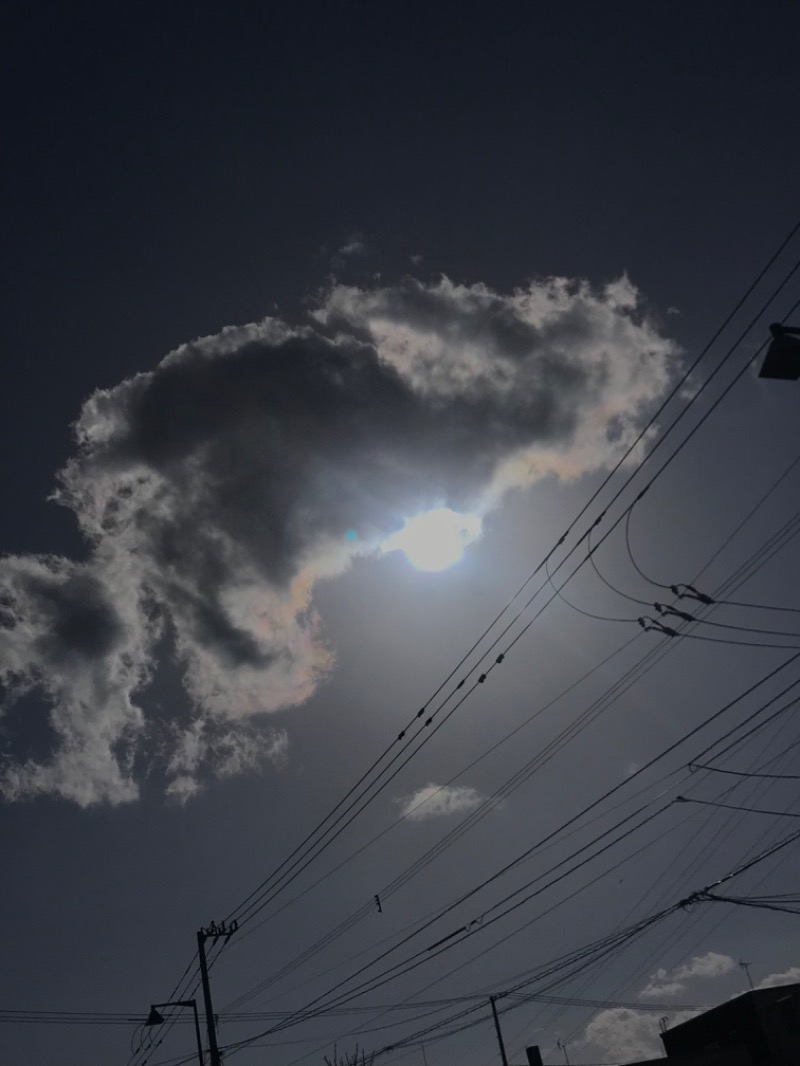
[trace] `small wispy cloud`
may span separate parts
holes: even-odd
[[[329,258],[330,267],[334,272],[344,271],[353,260],[364,259],[368,253],[368,247],[360,233],[352,233],[343,244],[335,249]]]
[[[363,240],[359,236],[354,235],[341,247],[338,250],[338,254],[345,257],[352,256],[357,256],[365,254],[366,250],[366,246]]]
[[[408,796],[395,798],[395,802],[400,804],[401,817],[414,821],[419,821],[472,811],[482,804],[485,797],[474,788],[463,786],[442,786],[431,783]]]
[[[225,778],[255,771],[268,762],[280,767],[285,763],[289,745],[288,736],[285,730],[258,730],[252,726],[233,728],[222,723],[199,719],[186,728],[177,731],[166,770],[169,783],[165,791],[170,798],[184,802],[201,791],[204,776],[208,777],[208,767],[214,765],[214,777]]]

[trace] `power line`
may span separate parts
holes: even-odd
[[[757,682],[667,748],[623,782],[606,791],[604,795],[542,839],[538,843],[471,890],[463,894],[439,913],[442,917],[522,861],[536,849],[623,787],[636,776],[644,772],[698,732],[707,726],[767,681],[771,679],[797,659],[796,655],[781,666],[769,672]],[[339,992],[343,985],[347,985],[388,954],[384,954],[358,970],[343,982],[339,982],[331,992],[337,992],[333,999],[326,1002],[325,1006],[339,1005],[348,997],[363,995],[369,989],[373,989],[407,972],[425,960],[431,958],[452,946],[452,942],[433,953],[428,949],[421,951],[345,992]],[[516,908],[518,903],[478,927],[477,932]],[[320,1004],[329,993],[322,993],[304,1007],[304,1011]],[[500,903],[507,902],[524,890],[524,886]],[[264,1036],[275,1030],[271,1028],[258,1036]],[[398,950],[410,937],[391,950]],[[419,935],[427,926],[423,926],[413,936]],[[285,1024],[291,1024],[291,1014]]]
[[[364,906],[336,929],[332,934],[328,934],[309,949],[301,956],[292,963],[289,964],[280,971],[264,981],[248,992],[241,996],[226,1008],[227,1009],[245,1002],[262,991],[280,977],[305,961],[323,947],[330,943],[332,939],[344,932],[351,927],[353,923],[366,913],[372,909],[371,903],[364,905]],[[497,792],[484,803],[478,812],[473,812],[470,818],[466,819],[462,826],[448,834],[448,837],[451,842],[456,833],[466,832],[470,825],[471,824],[470,819],[474,819],[480,816],[481,809],[485,814],[487,810],[489,810],[500,795],[507,794],[511,787],[516,787],[520,780],[528,776],[526,772],[523,778],[519,772],[516,776],[516,780],[512,777],[510,788],[508,784],[499,792]],[[403,884],[414,871],[414,866],[411,870],[397,879],[389,886],[384,887],[381,891],[382,898],[387,895],[392,891],[396,891],[400,884]],[[427,856],[423,856],[423,859],[417,861],[416,868],[420,868],[420,864],[424,864],[436,855],[436,849],[448,845],[437,845],[427,853]],[[539,762],[538,756],[537,759],[532,761],[535,764]],[[609,693],[613,693],[614,689],[612,688]],[[319,884],[318,880],[315,884]],[[385,832],[389,830],[384,830]]]
[[[473,957],[473,961],[474,961],[482,955],[486,953],[486,951],[490,950],[490,948],[488,948],[481,952],[480,952],[478,956]],[[456,967],[455,970],[450,970],[446,976],[448,976],[452,974],[457,970],[463,968],[464,963],[462,966]],[[547,914],[555,908],[552,907],[540,914],[540,918]],[[303,1059],[308,1057],[306,1054],[299,1059],[293,1061],[298,1062],[299,1062]],[[517,932],[513,932],[508,936],[515,935],[519,935],[520,930],[515,931]],[[529,920],[521,928],[523,929],[527,927],[527,926],[531,924]],[[594,883],[599,878],[595,878],[591,881],[587,884],[590,885]],[[434,983],[437,983],[443,979],[442,977],[438,977]],[[337,1038],[341,1039],[350,1034],[347,1034],[341,1035]],[[563,898],[562,900],[561,900],[554,906],[559,906],[562,901],[563,903]],[[644,849],[642,848],[641,848],[637,850],[640,852]],[[360,1031],[358,1032],[363,1032],[363,1028],[358,1030]],[[322,1050],[324,1050],[324,1048],[322,1049],[317,1049],[318,1052]],[[491,946],[492,947],[498,946],[496,944]],[[577,890],[575,892],[583,890],[581,889]],[[584,885],[583,888],[587,887],[587,885]],[[484,998],[485,996],[488,993],[484,993]],[[576,893],[572,893],[573,897]],[[628,860],[622,860],[623,862]],[[648,846],[650,845],[644,845],[646,846],[644,847]],[[502,943],[502,940],[499,942]],[[608,872],[610,871],[606,871],[606,873]],[[508,938],[504,938],[502,939],[506,939]]]
[[[287,972],[285,967],[283,972],[281,971],[265,981],[262,982],[249,992],[244,995],[239,997],[231,1006],[237,1005],[245,1001],[264,989],[275,980],[284,972]],[[408,879],[408,873],[395,880],[390,886],[385,886],[381,891],[382,895],[388,895],[391,891],[396,890],[397,885],[403,883]],[[330,942],[330,934],[310,949],[298,960],[298,964],[313,953],[321,946],[325,946],[326,943]],[[349,928],[353,920],[357,920],[360,914],[364,913],[366,909],[371,909],[371,905],[367,904],[360,911],[355,913],[344,925],[339,927],[339,931],[346,931],[346,928]],[[485,809],[490,806],[491,801],[496,800],[501,793],[495,793],[491,800],[484,804]],[[512,778],[512,785],[518,783],[522,772],[518,772],[517,781]],[[418,864],[426,858],[424,856],[422,860],[418,860]],[[452,838],[452,833],[448,835]],[[474,813],[471,817],[475,817]],[[467,823],[470,821],[467,818]],[[430,856],[431,852],[427,854]]]
[[[621,933],[613,935],[604,942],[595,942],[599,946],[591,945],[598,953],[607,954],[609,950],[616,950],[622,942],[637,936],[643,931],[679,909],[688,907],[706,897],[714,898],[713,889],[735,878],[789,845],[800,837],[800,830],[767,849],[752,859],[743,863],[709,886],[694,893],[689,897],[629,927]],[[391,1047],[397,1047],[417,1039],[431,1031],[428,1029],[396,1042]],[[497,999],[540,979],[539,974],[513,989],[497,994]],[[461,1030],[461,1027],[447,1031],[448,1037]],[[436,1024],[438,1028],[448,1023],[448,1019]],[[586,955],[590,954],[592,948],[583,950]],[[451,1021],[458,1020],[456,1015]],[[378,1054],[388,1049],[382,1049]]]
[[[683,384],[688,376],[700,362],[712,344],[732,319],[749,296],[756,286],[765,275],[779,255],[794,236],[798,228],[800,228],[800,222],[793,229],[772,258],[763,269],[751,287],[747,291],[734,308],[734,309],[697,358],[692,366],[673,391],[667,398],[637,439],[619,463],[610,473],[595,493],[585,505],[564,535],[550,551],[545,558],[533,572],[526,581],[503,609],[494,621],[486,628],[482,634],[454,669],[442,683],[428,702],[410,721],[408,728],[412,728],[415,724],[418,727],[416,736],[412,739],[416,741],[424,732],[425,726],[429,726],[432,720],[432,715],[429,715],[427,720],[421,727],[418,720],[424,715],[433,699],[441,693],[449,682],[453,679],[458,671],[464,664],[472,653],[478,648],[480,644],[489,633],[495,624],[506,612],[544,564],[552,555],[564,542],[569,533],[573,530],[575,526],[591,505],[608,483],[610,479],[616,472],[625,460],[627,459],[634,447],[636,447],[655,419],[659,416],[661,412],[676,394],[678,390]],[[399,740],[403,738],[405,731],[398,736],[397,741],[393,741],[385,751],[362,776],[356,784],[327,816],[320,822],[315,830],[313,830],[291,855],[288,859],[294,859],[303,848],[308,844],[309,846],[309,853],[312,848],[317,848],[316,854],[311,856],[309,862],[320,853],[330,840],[324,845],[320,847],[320,844],[325,835],[330,833],[332,826],[329,826],[323,830],[323,827],[326,826],[333,814],[341,809],[343,804],[359,789],[373,772],[376,769]],[[280,881],[285,883],[276,885],[276,890],[281,890],[297,876],[301,870],[294,872],[299,862],[294,862],[294,864],[289,866],[287,871],[286,865],[287,859],[269,876],[266,881],[262,881],[261,885],[252,893],[236,908],[231,913],[229,917],[235,915],[241,910],[245,920],[250,920],[261,908],[262,904],[259,895],[265,888],[266,885],[269,884],[270,880],[278,876]],[[667,432],[657,441],[655,446],[647,455],[634,473],[627,479],[625,483],[616,494],[613,498],[609,506],[619,498],[621,492],[625,490],[635,474],[641,469],[644,464],[661,444],[668,434],[675,426],[679,420],[694,400],[698,394],[696,393],[692,398],[676,420],[672,424]],[[694,429],[684,440],[668,459],[666,463],[661,467],[650,481],[643,491],[637,498],[637,502],[652,485],[656,479],[670,463],[678,453],[709,415],[716,405],[715,403],[710,410],[703,417]],[[496,665],[499,665],[507,652],[501,654],[489,668],[464,696],[464,698],[475,690],[477,686],[485,681],[488,674]],[[333,824],[335,826],[345,815],[353,810],[357,802],[366,796],[369,789],[374,787],[374,784],[366,785],[358,800],[351,804],[339,817]],[[452,697],[464,684],[466,678],[463,678],[450,695],[432,714],[436,714]],[[431,732],[424,736],[422,740],[417,746],[415,751],[410,754],[409,759],[415,754],[423,744],[427,742],[436,730],[432,730]],[[508,650],[515,645],[520,638],[525,633],[534,619],[524,627],[522,632],[510,644]],[[559,566],[560,567],[572,553],[579,544],[586,538],[586,534],[584,534],[566,557]],[[711,376],[707,379],[706,384],[710,381],[727,359],[727,355],[713,372]],[[794,271],[792,271],[773,295],[770,300],[774,299],[777,294],[786,283]],[[364,803],[355,813],[354,818],[364,807],[373,798],[376,793],[366,799]],[[589,533],[601,520],[607,511],[603,511],[590,528]],[[522,611],[526,610],[531,601],[529,601],[516,616],[515,620],[521,617]],[[717,401],[718,404],[728,391],[727,389]],[[507,626],[503,633],[499,639],[502,639],[502,636],[509,631]],[[467,676],[468,678],[474,670],[478,670],[476,665]],[[386,772],[386,768],[383,769],[377,779]],[[313,840],[317,834],[321,834],[319,840]],[[454,712],[455,708],[446,716],[448,717]],[[336,833],[337,837],[345,826]],[[459,706],[463,703],[463,699],[456,705]],[[385,787],[388,782],[384,782],[381,788]],[[306,869],[304,864],[301,869]],[[279,875],[279,870],[284,872]],[[734,384],[738,377],[730,385]],[[294,874],[290,878],[288,874]],[[538,589],[534,596],[540,591]],[[497,642],[491,646],[495,647]],[[619,518],[615,524],[619,523]],[[536,617],[539,617],[540,611]],[[488,652],[483,655],[490,654]],[[748,326],[748,329],[752,327]]]
[[[413,726],[425,713],[430,703],[444,688],[454,676],[470,655],[478,646],[482,640],[486,637],[494,625],[502,616],[533,578],[538,571],[544,566],[552,555],[563,542],[567,535],[591,504],[619,467],[638,444],[641,439],[675,393],[679,389],[707,351],[713,341],[725,327],[730,319],[736,312],[744,301],[744,296],[720,329],[701,353],[667,399],[659,409],[634,443],[628,450],[623,458],[620,462],[610,473],[573,522],[568,531],[550,551],[526,580],[514,596],[507,604],[492,623],[487,627],[472,647],[440,686],[434,694],[409,722],[405,729],[398,735],[398,740],[402,740],[407,730]],[[728,351],[724,357],[698,391],[694,393],[689,402],[682,410],[664,434],[660,437],[653,447],[647,454],[637,468],[628,478],[621,488],[619,489],[598,519],[597,518],[590,529],[599,523],[609,507],[616,501],[638,471],[648,460],[667,437],[689,408],[693,402],[694,403],[698,397],[731,355],[739,342],[737,341]],[[257,904],[259,894],[263,891],[270,880],[279,875],[278,873],[289,860],[285,860],[281,867],[279,867],[256,889],[237,907],[232,910],[226,918],[226,922],[236,916],[241,924],[249,920],[260,908]],[[337,810],[343,805],[364,782],[369,775],[376,769],[379,764],[389,752],[396,742],[394,740],[391,745],[385,749],[384,753],[378,758],[353,787],[326,818],[317,827],[292,854],[288,859],[292,859],[307,843],[311,843],[312,839]],[[740,373],[727,388],[719,398],[703,416],[690,433],[668,459],[663,466],[651,480],[641,494],[637,497],[637,501],[647,491],[654,481],[663,471],[708,417],[733,384],[737,381],[746,368],[746,365]],[[786,245],[800,226],[800,221],[791,232],[789,237],[783,242],[780,248],[768,265],[764,269],[755,283],[748,291],[746,297],[750,293],[774,260]],[[777,295],[800,266],[800,261],[795,266],[784,279],[767,303],[767,307],[773,298]],[[339,823],[345,815],[350,812],[358,801],[356,800],[348,806],[333,823],[333,825],[324,830],[323,836],[331,831],[332,827]],[[557,569],[566,561],[575,549],[588,534],[584,534],[573,547],[566,557],[562,560]],[[748,332],[763,313],[763,308],[747,327],[744,333]],[[503,661],[499,656],[498,659],[482,676],[483,680],[494,666]],[[297,865],[297,861],[289,865],[287,873],[290,873]],[[457,686],[451,695],[452,696],[457,690],[463,686],[465,678]],[[429,725],[433,716],[429,716],[425,724]],[[434,712],[435,715],[442,708],[443,703]],[[318,847],[321,842],[317,841],[311,846]],[[288,875],[282,873],[279,878],[282,880]],[[419,746],[427,742],[427,737]],[[491,647],[495,647],[497,643],[496,640]],[[504,633],[508,631],[508,627],[502,632]],[[388,782],[384,782],[382,788]],[[366,788],[362,795],[366,794]],[[574,570],[570,577],[574,575]],[[524,632],[529,627],[525,627]],[[502,639],[502,635],[497,639]],[[385,768],[381,773],[385,773]],[[510,647],[516,642],[515,640]]]
[[[664,900],[671,898],[682,882],[692,876],[691,871],[717,851],[726,837],[730,837],[742,816],[732,812],[726,816],[727,831],[723,833],[715,829],[710,847],[699,842],[698,855],[673,878],[671,886],[666,888],[653,903],[653,909],[659,908]],[[622,990],[630,988],[642,975],[658,956],[673,948],[685,933],[678,935],[672,932],[661,940],[647,956],[639,962],[633,973],[616,985],[609,995],[613,997],[619,995]],[[682,925],[691,927],[699,923],[705,914],[699,910],[690,916],[688,912],[680,921]],[[730,911],[720,918],[700,939],[708,940],[709,935],[730,917]],[[760,770],[785,758],[785,748],[779,754],[759,765]],[[672,859],[662,875],[654,874],[653,887],[662,884],[664,875],[675,865]],[[676,961],[683,962],[699,945],[699,939]],[[739,788],[742,782],[738,780],[722,793],[724,797]],[[756,793],[769,787],[760,781],[752,792],[751,801]],[[751,850],[752,854],[764,844],[764,838],[762,834]],[[758,883],[763,882],[771,873],[768,869]],[[689,815],[689,820],[700,813],[696,811]],[[578,991],[587,986],[585,980]],[[563,1012],[558,1011],[556,1018]]]
[[[675,802],[682,802],[700,804],[707,806],[756,814],[764,814],[776,817],[785,817],[800,818],[800,813],[789,812],[785,811],[766,810],[728,804],[702,799],[679,796],[675,798]]]
[[[702,769],[712,772],[736,776],[746,778],[755,778],[777,780],[800,780],[800,774],[774,774],[758,773],[725,769],[702,763],[692,762],[688,764],[690,770],[695,770]]]
[[[723,551],[738,534],[790,474],[800,462],[800,453],[798,453],[736,526],[718,551]],[[626,547],[629,559],[637,570],[650,584],[676,592],[675,584],[666,585],[651,581],[639,567],[633,554],[630,542],[630,527],[631,511],[626,518]],[[732,606],[753,607],[759,606],[763,609],[773,609],[766,606],[733,601],[721,600],[715,598],[713,602]],[[779,607],[774,609],[785,611],[800,612],[800,609]],[[619,590],[610,585],[608,585],[621,595],[627,595]],[[692,589],[694,585],[684,585],[684,588]]]

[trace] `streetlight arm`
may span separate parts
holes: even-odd
[[[200,1066],[204,1066],[204,1062],[199,1017],[196,1000],[191,999],[180,1001],[171,1001],[155,1004],[151,1004],[151,1009],[147,1021],[143,1024],[150,1026],[163,1023],[165,1019],[160,1013],[158,1008],[171,1006],[180,1007],[192,1007],[194,1018],[196,1040],[198,1053],[198,1061]]]

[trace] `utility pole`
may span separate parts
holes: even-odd
[[[214,944],[222,937],[226,943],[238,928],[238,923],[235,919],[228,927],[223,920],[219,925],[213,922],[206,928],[202,928],[197,931],[197,940],[206,1022],[208,1037],[210,1061],[210,1066],[222,1066],[216,1037],[216,1025],[212,1002],[205,948],[206,941],[210,939]]]
[[[739,964],[746,974],[748,981],[751,992],[754,988],[750,974],[750,963],[740,960]]]
[[[493,994],[490,998],[490,1002],[494,1020],[501,1056],[503,1066],[508,1066],[508,1061],[504,1044],[498,1015],[495,1003],[496,998]]]

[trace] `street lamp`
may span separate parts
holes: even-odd
[[[786,380],[800,380],[800,327],[787,326],[780,323],[773,323],[769,328],[773,337],[759,373],[759,377]]]
[[[204,1062],[197,1005],[195,999],[180,1001],[173,1001],[151,1005],[150,1012],[144,1026],[151,1026],[163,1024],[166,1019],[160,1012],[158,1008],[174,1006],[181,1007],[189,1007],[193,1008],[197,1047],[198,1051],[198,1063],[202,1066]]]

